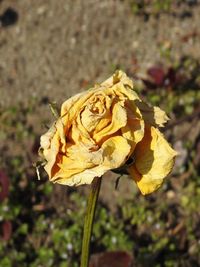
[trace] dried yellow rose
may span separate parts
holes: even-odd
[[[48,174],[51,181],[62,184],[73,186],[77,186],[83,184],[90,184],[95,177],[99,177],[109,170],[123,166],[130,157],[133,158],[133,164],[129,168],[129,172],[143,194],[151,193],[159,187],[164,179],[172,169],[176,153],[171,147],[157,128],[162,127],[168,118],[164,111],[157,107],[150,107],[141,100],[133,89],[133,84],[123,71],[117,71],[114,75],[104,82],[96,86],[85,92],[73,96],[62,104],[60,117],[55,121],[49,131],[41,137],[41,150],[46,162],[45,169]]]

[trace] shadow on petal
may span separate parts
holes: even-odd
[[[141,142],[138,143],[134,152],[135,163],[129,167],[129,171],[131,175],[137,184],[143,195],[151,193],[159,188],[162,183],[164,178],[170,173],[174,164],[174,159],[177,154],[170,146],[163,136],[159,130],[153,127],[145,127],[145,135]]]
[[[147,123],[153,126],[163,127],[164,125],[169,119],[165,112],[163,110],[156,106],[154,107],[150,106],[144,102],[136,99],[136,100],[133,101],[134,103],[139,109],[146,124]]]

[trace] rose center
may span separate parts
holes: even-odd
[[[86,106],[84,108],[81,114],[81,121],[86,130],[91,133],[96,127],[98,125],[99,121],[103,119],[106,115],[107,110],[111,107],[107,104],[108,100],[103,94],[97,94],[99,95],[94,95],[88,102]]]
[[[98,96],[94,96],[94,98],[90,100],[89,105],[89,110],[92,112],[90,113],[96,114],[100,114],[98,115],[105,113],[105,100],[103,96],[101,95],[96,95]]]

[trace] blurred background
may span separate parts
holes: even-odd
[[[39,136],[46,131],[45,125],[50,125],[54,119],[49,107],[49,102],[54,101],[59,105],[66,99],[78,92],[86,90],[96,82],[100,82],[111,76],[116,69],[123,69],[135,82],[135,89],[143,99],[154,105],[158,105],[166,111],[171,119],[163,131],[170,142],[179,153],[174,169],[160,190],[147,197],[142,197],[134,183],[125,176],[121,177],[117,190],[115,186],[117,175],[108,172],[103,180],[93,233],[91,250],[92,256],[91,266],[135,267],[191,267],[200,266],[200,101],[200,0],[103,0],[99,1],[93,0],[39,0],[35,1],[21,0],[0,0],[0,267],[49,267],[53,266],[64,267],[79,267],[83,222],[88,190],[87,186],[76,188],[54,185],[49,182],[45,173],[41,173],[41,181],[38,180],[33,164],[38,159]],[[117,254],[104,254],[111,251],[118,251]]]

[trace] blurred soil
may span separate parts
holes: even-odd
[[[86,89],[90,85],[103,80],[110,76],[117,67],[124,69],[132,76],[138,73],[143,74],[150,65],[163,61],[161,50],[170,49],[170,60],[177,60],[185,54],[200,60],[200,51],[199,47],[200,39],[200,6],[190,7],[183,5],[175,7],[171,14],[162,13],[157,16],[135,16],[128,1],[110,0],[104,1],[88,0],[84,1],[80,0],[69,1],[39,0],[35,1],[19,0],[0,0],[1,27],[0,25],[0,103],[3,107],[30,100],[32,96],[38,99],[46,98],[60,102],[77,92]]]

